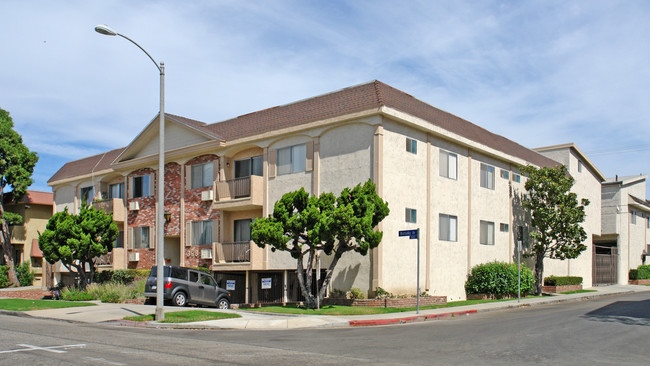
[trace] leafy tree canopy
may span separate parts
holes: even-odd
[[[521,168],[522,172],[528,176],[525,186],[527,194],[523,202],[524,206],[532,212],[532,225],[535,230],[530,233],[533,243],[531,256],[535,256],[535,274],[536,292],[541,294],[541,289],[543,277],[543,259],[546,257],[554,259],[574,259],[587,248],[583,243],[588,236],[581,224],[585,221],[585,207],[589,204],[589,200],[583,199],[579,202],[576,194],[570,191],[574,183],[574,179],[568,174],[566,166],[537,168],[529,165]]]
[[[369,180],[364,184],[360,184],[351,189],[346,187],[338,197],[330,193],[322,193],[319,197],[311,196],[303,189],[285,194],[274,206],[274,213],[267,218],[258,219],[253,223],[251,236],[253,241],[260,247],[269,245],[273,251],[279,250],[289,252],[297,261],[297,273],[301,291],[308,307],[316,307],[315,297],[312,293],[312,270],[315,265],[316,255],[320,252],[332,257],[322,284],[317,290],[319,300],[322,300],[337,262],[344,253],[353,251],[365,256],[370,249],[376,248],[381,241],[383,232],[373,230],[389,213],[388,204],[377,195],[375,185]],[[305,256],[307,261],[305,269]]]
[[[94,258],[107,254],[113,248],[113,244],[118,234],[118,228],[111,215],[84,204],[78,215],[70,214],[67,209],[52,216],[48,222],[46,229],[39,237],[39,245],[46,260],[51,264],[60,261],[69,271],[77,273],[77,283],[80,288],[85,288],[87,283],[92,282],[95,271]],[[89,269],[88,274],[85,269]]]

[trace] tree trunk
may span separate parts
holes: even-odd
[[[330,282],[332,277],[333,271],[342,253],[335,253],[335,254],[326,272],[326,275],[321,286],[321,287],[318,292],[319,300],[320,303],[322,303],[326,290]]]
[[[315,308],[315,302],[312,294],[311,293],[311,287],[307,288],[305,282],[305,271],[303,267],[303,254],[301,253],[297,260],[297,276],[300,288],[302,294],[305,299],[305,306],[308,308]]]
[[[15,270],[15,265],[13,256],[14,254],[14,248],[11,242],[11,238],[8,226],[4,220],[1,220],[1,225],[0,229],[1,233],[3,258],[5,263],[8,267],[8,274],[9,280],[13,285],[18,286],[19,282]],[[4,210],[0,209],[0,216]]]
[[[536,260],[535,265],[535,295],[541,295],[542,291],[544,265],[543,261],[545,256],[544,253],[537,252],[535,256]]]

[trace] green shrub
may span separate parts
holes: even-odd
[[[330,291],[329,296],[331,298],[346,298],[346,291],[338,289],[332,289],[332,291]]]
[[[480,264],[472,268],[465,285],[467,294],[486,294],[500,296],[517,294],[518,284],[518,270],[517,265],[494,261],[488,263]],[[532,270],[526,267],[522,266],[521,271],[521,294],[526,294],[534,290],[534,279]]]
[[[60,292],[60,297],[62,300],[73,301],[86,301],[98,299],[90,293],[86,291],[81,291],[73,287],[65,287]]]
[[[395,296],[391,293],[378,286],[375,290],[375,297],[378,298],[394,298]]]
[[[145,279],[149,277],[150,273],[150,269],[132,269],[128,270],[131,271],[135,273],[135,279]]]
[[[544,286],[560,286],[579,285],[583,283],[583,278],[578,276],[550,276],[544,278]]]
[[[112,281],[113,271],[114,270],[105,270],[95,273],[93,280],[96,283],[104,283]]]
[[[357,288],[352,288],[351,290],[347,292],[347,297],[350,299],[365,299],[366,297],[364,293],[359,289]]]
[[[641,265],[637,268],[638,272],[638,279],[650,279],[650,265]]]
[[[8,275],[9,267],[5,265],[0,265],[0,288],[4,288],[8,287],[12,284],[10,283]]]
[[[112,282],[117,283],[128,285],[129,284],[135,279],[136,275],[136,273],[132,270],[125,270],[121,269],[123,270],[114,270],[112,278]]]
[[[119,269],[117,270],[107,270],[99,272],[95,275],[94,282],[102,284],[102,283],[115,282],[115,283],[128,284],[132,283],[135,280],[149,277],[150,269]]]
[[[33,284],[34,274],[31,272],[30,263],[26,261],[20,265],[15,267],[16,273],[20,286],[30,286]]]
[[[631,269],[629,272],[629,280],[638,280],[638,269]]]
[[[196,270],[201,271],[208,274],[212,274],[212,273],[209,268],[205,267],[191,267],[191,268]]]

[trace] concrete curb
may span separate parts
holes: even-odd
[[[436,320],[458,316],[465,315],[469,315],[477,312],[477,310],[466,310],[468,311],[453,312],[437,314],[421,315],[399,318],[386,319],[366,320],[353,320],[349,321],[349,326],[374,326],[379,325],[402,324],[424,321],[431,320]]]

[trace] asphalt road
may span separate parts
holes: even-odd
[[[531,308],[490,312],[452,319],[394,326],[280,331],[234,331],[222,330],[200,331],[143,329],[69,323],[57,321],[0,315],[0,365],[165,365],[169,364],[204,365],[313,365],[365,364],[382,365],[410,364],[433,365],[527,365],[644,365],[650,360],[650,292],[565,304],[545,305]]]

